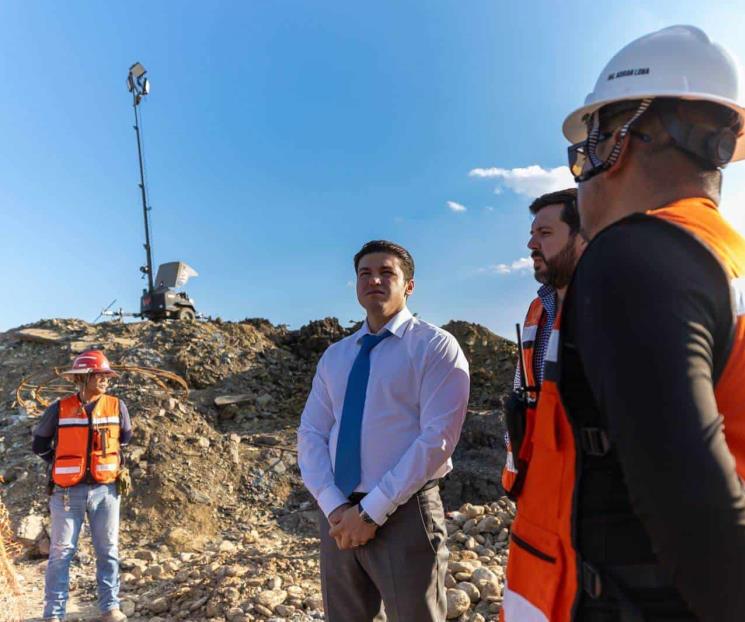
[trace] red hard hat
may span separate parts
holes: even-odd
[[[65,374],[76,374],[99,373],[116,375],[112,369],[108,360],[101,350],[88,350],[76,357],[73,363],[72,368],[62,373]]]

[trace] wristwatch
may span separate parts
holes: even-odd
[[[374,520],[364,509],[359,503],[357,506],[360,517],[365,523],[371,524],[377,526],[377,524]]]

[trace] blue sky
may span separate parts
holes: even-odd
[[[417,288],[409,306],[430,322],[469,319],[510,337],[537,287],[529,271],[521,268],[530,221],[526,208],[534,195],[563,184],[566,144],[559,129],[566,114],[581,103],[604,65],[617,50],[639,35],[674,23],[694,23],[745,61],[740,11],[731,3],[709,3],[704,14],[695,2],[561,2],[441,1],[357,3],[309,0],[262,2],[31,2],[6,0],[0,8],[2,98],[0,112],[4,149],[0,150],[0,292],[0,330],[50,317],[79,317],[90,321],[111,301],[136,311],[142,286],[138,270],[144,259],[131,100],[124,83],[129,65],[138,60],[147,67],[153,90],[141,108],[156,263],[181,259],[201,273],[186,286],[202,313],[234,320],[256,316],[297,327],[312,319],[335,315],[344,323],[363,316],[354,296],[351,258],[365,240],[389,238],[409,247],[417,262]],[[745,164],[734,164],[725,174],[724,211],[745,232]],[[495,169],[489,178],[468,173],[476,169]]]

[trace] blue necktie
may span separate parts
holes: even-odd
[[[363,414],[370,369],[370,352],[379,342],[393,334],[386,330],[383,334],[377,335],[367,334],[362,337],[360,350],[353,364],[348,377],[336,450],[336,457],[334,469],[334,479],[337,486],[345,496],[349,496],[355,489],[361,481],[361,434]]]

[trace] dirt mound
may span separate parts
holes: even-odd
[[[134,493],[122,503],[122,539],[124,547],[167,546],[174,550],[194,549],[226,537],[239,538],[257,528],[289,546],[309,547],[316,533],[314,504],[299,479],[294,436],[319,356],[330,345],[358,327],[343,328],[335,318],[325,318],[293,331],[258,318],[238,322],[88,323],[78,320],[46,320],[0,334],[0,474],[7,482],[0,487],[14,524],[33,525],[28,536],[34,555],[46,554],[46,465],[30,452],[30,435],[41,409],[25,408],[16,399],[16,389],[24,378],[30,379],[25,389],[27,396],[53,398],[48,389],[49,370],[68,367],[75,354],[92,347],[102,348],[115,364],[158,369],[181,375],[188,383],[189,391],[136,372],[123,373],[112,385],[111,393],[124,399],[132,415],[135,433],[128,451],[128,465],[133,475]],[[502,397],[511,384],[515,346],[478,325],[452,321],[444,327],[458,339],[471,365],[472,385],[470,409],[455,459],[456,469],[444,482],[443,493],[448,508],[455,509],[465,502],[487,504],[500,496],[499,473],[504,428],[501,412]],[[309,577],[316,581],[317,566],[309,565]],[[56,391],[73,390],[57,379]]]
[[[498,336],[483,326],[462,321],[451,321],[442,327],[455,336],[469,361],[471,377],[471,395],[469,407],[475,409],[491,409],[500,408],[502,394],[511,387],[515,371],[516,345],[510,341]]]

